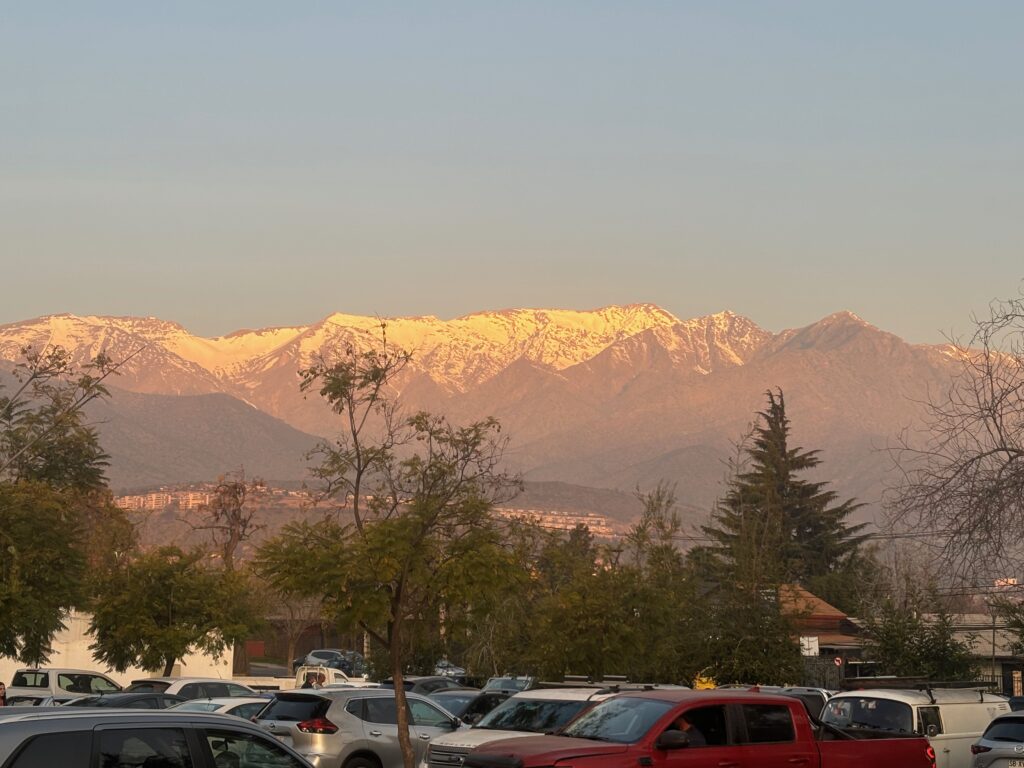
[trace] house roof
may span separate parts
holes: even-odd
[[[846,614],[802,587],[794,584],[787,584],[779,586],[778,593],[780,608],[784,614],[794,618],[815,620],[826,619],[837,621],[846,618]]]

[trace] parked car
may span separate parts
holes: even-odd
[[[295,688],[309,688],[315,685],[328,686],[336,686],[365,687],[369,686],[380,687],[378,683],[371,683],[360,677],[350,677],[338,668],[321,666],[300,666],[295,673]],[[318,682],[322,678],[323,682]]]
[[[304,656],[292,660],[292,669],[294,673],[301,666],[324,666],[339,669],[349,676],[363,676],[366,672],[366,665],[363,655],[355,651],[340,649],[314,649]]]
[[[446,659],[442,659],[435,663],[434,676],[445,676],[455,678],[464,678],[466,674],[466,669],[460,666],[454,664]]]
[[[654,690],[622,693],[596,705],[569,724],[558,736],[547,735],[498,741],[482,745],[465,757],[465,768],[491,768],[514,765],[524,768],[571,765],[575,768],[625,768],[629,766],[686,766],[690,768],[716,768],[720,766],[757,766],[763,768],[799,765],[809,768],[935,768],[935,752],[925,738],[911,735],[900,737],[890,733],[886,739],[859,741],[835,729],[824,727],[815,732],[804,705],[794,698],[740,690],[724,691]]]
[[[437,737],[431,741],[421,768],[450,768],[460,765],[464,757],[474,748],[492,741],[558,731],[582,712],[615,694],[616,690],[586,687],[576,688],[560,687],[549,689],[536,689],[514,694],[480,719],[473,727]]]
[[[971,746],[970,751],[973,756],[973,768],[1024,768],[1024,716],[1015,711],[997,716],[991,721],[983,733]]]
[[[8,703],[38,703],[44,699],[51,698],[58,704],[76,697],[117,692],[121,690],[121,686],[107,676],[97,672],[88,670],[44,667],[19,669],[14,673],[11,683],[7,688]]]
[[[403,677],[403,686],[406,691],[424,695],[428,695],[440,690],[464,687],[455,679],[444,676],[417,676],[412,675]],[[380,683],[380,688],[394,688],[394,679],[388,678]]]
[[[8,768],[90,768],[94,765],[113,766],[152,766],[210,768],[311,768],[311,764],[289,747],[271,738],[254,724],[238,719],[202,713],[165,711],[80,709],[60,707],[51,709],[29,708],[0,708],[0,764]]]
[[[445,709],[461,719],[465,724],[472,724],[477,722],[484,716],[504,701],[512,694],[508,691],[483,691],[472,688],[441,689],[429,694],[429,698],[439,704]]]
[[[526,690],[537,687],[537,678],[530,676],[526,676],[505,675],[503,676],[493,677],[489,678],[483,687],[483,690],[504,690],[516,692]]]
[[[126,688],[124,692],[152,692],[174,694],[185,700],[244,696],[249,697],[256,696],[257,692],[247,686],[226,680],[213,678],[190,678],[159,677],[135,680]]]
[[[270,702],[273,697],[228,697],[226,698],[196,699],[179,703],[170,708],[177,712],[206,712],[223,714],[250,720],[259,714]]]
[[[983,733],[993,718],[1011,711],[1005,697],[968,689],[898,690],[884,689],[868,689],[838,693],[829,700],[822,712],[821,721],[855,734],[868,737],[896,733],[926,736],[938,754],[943,768],[971,768],[971,746]]]
[[[394,690],[366,688],[348,688],[279,692],[255,721],[280,741],[312,759],[319,768],[402,768],[403,761],[398,742],[397,715]],[[407,696],[411,737],[417,760],[421,759],[430,739],[458,728],[460,721],[425,697],[410,692]]]
[[[113,708],[146,709],[157,710],[172,707],[185,701],[182,697],[171,694],[143,692],[129,693],[120,692],[106,695],[79,697],[69,701],[63,706],[82,708]]]

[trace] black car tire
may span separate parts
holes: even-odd
[[[350,758],[350,759],[345,762],[342,768],[381,768],[381,763],[376,759],[360,756]]]

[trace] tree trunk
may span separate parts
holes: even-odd
[[[415,762],[415,755],[410,736],[410,724],[406,693],[403,681],[401,651],[402,646],[401,637],[401,621],[397,620],[389,628],[389,650],[395,694],[398,738],[403,760],[404,768],[414,768]]]
[[[174,662],[176,661],[176,656],[167,656],[165,659],[165,663],[163,672],[163,676],[167,677],[172,675],[173,673]]]

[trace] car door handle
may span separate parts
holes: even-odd
[[[810,760],[806,757],[793,757],[788,759],[788,763],[793,764],[807,764]]]
[[[429,740],[431,736],[429,733],[419,733],[419,738],[425,740]]]
[[[382,736],[382,732],[377,730],[371,730],[370,732],[369,730],[369,735],[376,737]]]
[[[719,768],[737,768],[739,765],[739,763],[734,761],[720,761],[718,764]]]

